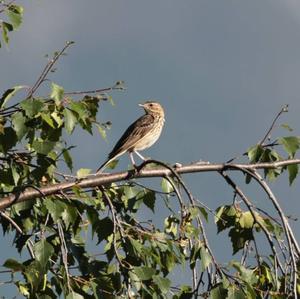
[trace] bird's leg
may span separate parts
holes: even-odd
[[[143,161],[144,161],[148,160],[139,153],[140,152],[135,151],[133,152],[140,157]]]
[[[134,152],[129,152],[130,159],[132,164],[134,168],[138,168],[137,167],[134,160],[133,153]]]

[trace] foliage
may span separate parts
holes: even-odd
[[[264,179],[256,169],[249,169],[233,162],[225,163],[219,173],[233,190],[233,202],[221,206],[214,212],[195,198],[175,168],[158,161],[146,162],[141,166],[150,169],[158,167],[170,170],[171,175],[161,177],[161,190],[152,189],[150,184],[141,185],[138,180],[129,178],[118,183],[113,182],[88,188],[81,188],[78,183],[90,173],[84,168],[77,172],[77,178],[60,172],[61,160],[69,170],[73,172],[72,147],[63,139],[66,134],[72,135],[78,127],[91,135],[95,126],[104,139],[108,124],[97,121],[98,112],[107,99],[111,99],[110,91],[124,89],[121,81],[108,88],[84,92],[65,92],[64,88],[55,82],[51,82],[48,97],[37,96],[37,90],[60,57],[73,42],[69,42],[60,52],[55,53],[36,82],[24,97],[19,95],[24,86],[16,86],[5,91],[0,99],[0,193],[3,200],[12,194],[17,196],[16,201],[0,212],[3,234],[14,234],[13,246],[21,253],[30,252],[17,259],[9,257],[2,266],[10,272],[11,279],[3,283],[13,284],[21,295],[29,299],[66,297],[71,298],[200,298],[295,298],[300,290],[298,272],[300,251],[287,219],[265,180],[274,180],[287,170],[290,184],[294,182],[298,174],[298,165],[293,160],[300,146],[299,136],[284,136],[267,145],[264,140],[249,148],[246,154],[249,165],[262,165]],[[204,226],[210,220],[209,213],[214,215],[216,227],[219,234],[227,232],[232,245],[233,259],[224,264],[217,261]],[[232,169],[240,171],[245,178],[245,184],[257,183],[264,191],[275,209],[266,211],[252,202],[228,174]],[[21,23],[22,9],[18,6],[11,4],[7,6],[1,1],[14,29]],[[44,186],[52,186],[66,180],[73,180],[72,189],[58,189],[48,196],[42,192]],[[161,221],[145,221],[142,211],[148,209],[154,218],[158,211],[157,205],[169,215]],[[40,198],[18,202],[18,196],[25,190],[39,190]],[[186,285],[175,280],[173,273],[184,269],[192,282]],[[3,40],[8,43],[7,30],[2,23]],[[289,163],[280,168],[275,164],[287,159]],[[12,99],[16,99],[16,104],[9,105]]]
[[[23,13],[23,7],[19,5],[17,5],[13,3],[15,1],[9,1],[1,0],[0,3],[0,14],[4,14],[4,19],[0,19],[0,30],[2,34],[2,42],[7,45],[8,45],[9,41],[9,33],[15,31],[19,28],[22,23]],[[0,40],[0,49],[2,45],[1,41]]]

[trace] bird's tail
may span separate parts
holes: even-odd
[[[109,159],[107,160],[97,169],[96,174],[102,172],[103,169],[104,171],[104,169],[109,163],[115,159],[116,158],[111,158],[113,159]]]
[[[109,158],[97,169],[96,174],[102,172],[108,164],[116,159],[123,154],[124,154],[125,151],[122,151],[118,153],[111,157],[109,155]]]

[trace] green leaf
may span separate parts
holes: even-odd
[[[38,114],[42,109],[44,105],[44,104],[41,100],[30,98],[32,99],[29,99],[25,100],[20,103],[21,108],[25,109],[24,110],[26,115],[30,118],[31,118]]]
[[[162,294],[167,294],[165,293],[169,292],[169,290],[171,285],[171,281],[167,278],[161,277],[156,275],[152,277],[153,280],[157,285]]]
[[[295,155],[295,153],[296,153],[300,146],[300,142],[299,137],[293,136],[290,136],[286,137],[282,137],[278,139],[278,143],[283,145],[284,150],[288,153],[288,154],[292,159]]]
[[[198,242],[194,242],[196,243],[192,246],[191,251],[190,258],[190,262],[189,264],[191,269],[194,269],[196,265],[197,260],[200,258],[200,253],[201,243],[199,240]]]
[[[14,128],[9,127],[5,127],[4,130],[4,134],[0,134],[0,152],[6,153],[6,152],[14,146],[17,142],[17,136],[15,130],[12,129]]]
[[[161,187],[163,192],[167,193],[171,193],[174,192],[174,189],[172,185],[169,181],[169,180],[173,180],[171,178],[165,179],[167,178],[163,178],[161,182]]]
[[[85,107],[84,103],[80,102],[71,102],[69,106],[69,108],[77,113],[80,119],[84,120],[87,115],[86,106]]]
[[[144,188],[143,193],[143,201],[146,206],[154,213],[155,203],[156,198],[155,196],[155,192],[150,190],[145,190]]]
[[[231,286],[230,288],[229,286],[227,298],[234,299],[247,299],[247,298],[243,291],[235,286]]]
[[[45,140],[46,141],[38,140],[34,140],[32,144],[32,148],[38,153],[41,154],[46,155],[55,147],[56,143],[56,142]]]
[[[44,239],[41,240],[36,243],[35,243],[34,247],[35,259],[40,262],[41,265],[45,268],[47,267],[45,267],[53,253],[54,253],[54,249],[53,246]]]
[[[247,150],[247,154],[250,161],[252,163],[258,162],[260,158],[263,153],[264,150],[262,146],[260,145],[255,145],[251,147]]]
[[[107,140],[106,130],[100,125],[98,124],[96,124],[98,131],[103,139],[106,140]]]
[[[55,125],[52,118],[51,119],[51,115],[47,113],[41,113],[41,116],[44,121],[52,128],[55,128]]]
[[[57,111],[53,111],[55,112],[51,113],[52,118],[54,119],[58,126],[59,127],[61,127],[64,122],[62,118],[58,115]]]
[[[164,222],[165,228],[165,232],[172,235],[174,237],[176,237],[178,228],[179,221],[180,220],[175,217],[171,215],[166,218]]]
[[[3,108],[6,104],[17,92],[18,91],[21,89],[26,88],[26,86],[16,86],[12,88],[7,90],[3,93],[1,98],[0,99],[0,108]]]
[[[234,261],[230,262],[230,265],[238,271],[242,280],[250,284],[251,285],[256,283],[258,279],[253,269],[248,269],[246,268],[238,262]]]
[[[17,112],[13,114],[11,118],[12,120],[12,125],[15,131],[19,141],[20,140],[21,140],[28,131],[28,128],[25,123],[26,123],[27,119],[23,114],[22,112]]]
[[[233,254],[237,253],[239,250],[243,249],[246,242],[246,241],[253,240],[253,234],[251,229],[245,229],[234,227],[229,231],[229,237],[230,237],[233,249]]]
[[[66,299],[83,299],[85,298],[81,295],[73,291],[67,295]]]
[[[74,129],[77,122],[77,118],[73,112],[67,108],[64,109],[65,127],[66,131],[70,134],[72,133]]]
[[[216,212],[215,221],[217,225],[218,231],[218,233],[226,229],[235,225],[236,214],[237,214],[236,210],[234,206],[235,205],[228,206],[230,205],[227,205],[217,208]]]
[[[62,218],[67,228],[72,224],[75,223],[78,216],[79,215],[77,210],[73,205],[69,204],[67,204],[65,209],[63,213],[62,214]]]
[[[18,271],[22,271],[24,269],[24,265],[13,259],[8,259],[4,262],[3,267],[5,267],[11,269],[15,272]]]
[[[210,293],[210,297],[208,298],[213,299],[221,299],[228,298],[227,295],[227,290],[223,288],[223,286],[222,285],[218,285],[218,286],[213,288]]]
[[[107,238],[113,233],[113,230],[114,226],[112,220],[108,217],[106,217],[98,221],[97,227],[96,230],[98,238],[98,244],[103,240]]]
[[[152,277],[155,273],[156,272],[155,269],[148,267],[144,266],[141,266],[137,267],[133,267],[133,269],[134,273],[138,276],[140,280],[148,280],[152,278]]]
[[[63,87],[60,86],[52,82],[51,85],[51,92],[50,97],[55,100],[56,105],[59,105],[61,100],[62,100],[64,93],[64,91]]]
[[[291,132],[292,131],[294,130],[287,124],[282,124],[281,127]]]
[[[23,7],[21,6],[16,5],[12,4],[14,5],[10,5],[6,11],[6,13],[14,29],[15,30],[19,28],[22,23],[23,9]]]
[[[66,207],[66,204],[58,199],[46,198],[44,201],[44,203],[54,222],[56,222],[62,215]]]
[[[1,22],[0,20],[0,25],[1,25],[0,27],[2,27],[2,36],[3,40],[7,45],[9,42],[8,32],[13,31],[13,26],[9,23],[3,21]]]
[[[87,176],[91,173],[91,169],[83,168],[82,168],[78,170],[77,173],[76,172],[78,178],[83,178]]]
[[[73,169],[73,163],[72,156],[70,154],[69,150],[65,149],[64,151],[63,149],[63,156],[66,163],[66,164],[70,170],[71,172]]]
[[[293,181],[294,181],[298,174],[298,170],[299,170],[298,164],[290,164],[292,165],[288,165],[287,167],[289,175],[289,184],[292,185]]]
[[[210,254],[209,254],[207,249],[203,246],[202,246],[200,250],[201,264],[202,271],[205,271],[207,268],[211,263],[212,259]]]
[[[240,217],[239,222],[240,226],[243,228],[252,228],[254,223],[254,219],[250,211],[246,211],[248,212],[243,212]]]
[[[208,222],[208,211],[207,213],[206,208],[202,207],[197,207],[204,218],[205,218],[206,222]]]
[[[20,175],[15,165],[16,164],[12,164],[10,170],[11,168],[11,171],[15,186],[16,185],[18,185],[18,182],[20,178]]]
[[[44,274],[43,276],[44,270],[44,269],[40,262],[36,260],[33,260],[26,268],[24,272],[23,270],[23,275],[25,276],[28,283],[30,283],[31,287],[33,290],[37,290],[39,286],[44,279]]]

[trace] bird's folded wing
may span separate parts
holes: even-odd
[[[134,147],[134,145],[151,131],[154,125],[155,121],[154,117],[150,114],[146,114],[141,117],[128,127],[115,146],[111,152],[108,157],[110,159],[116,156],[122,152],[124,152]]]

